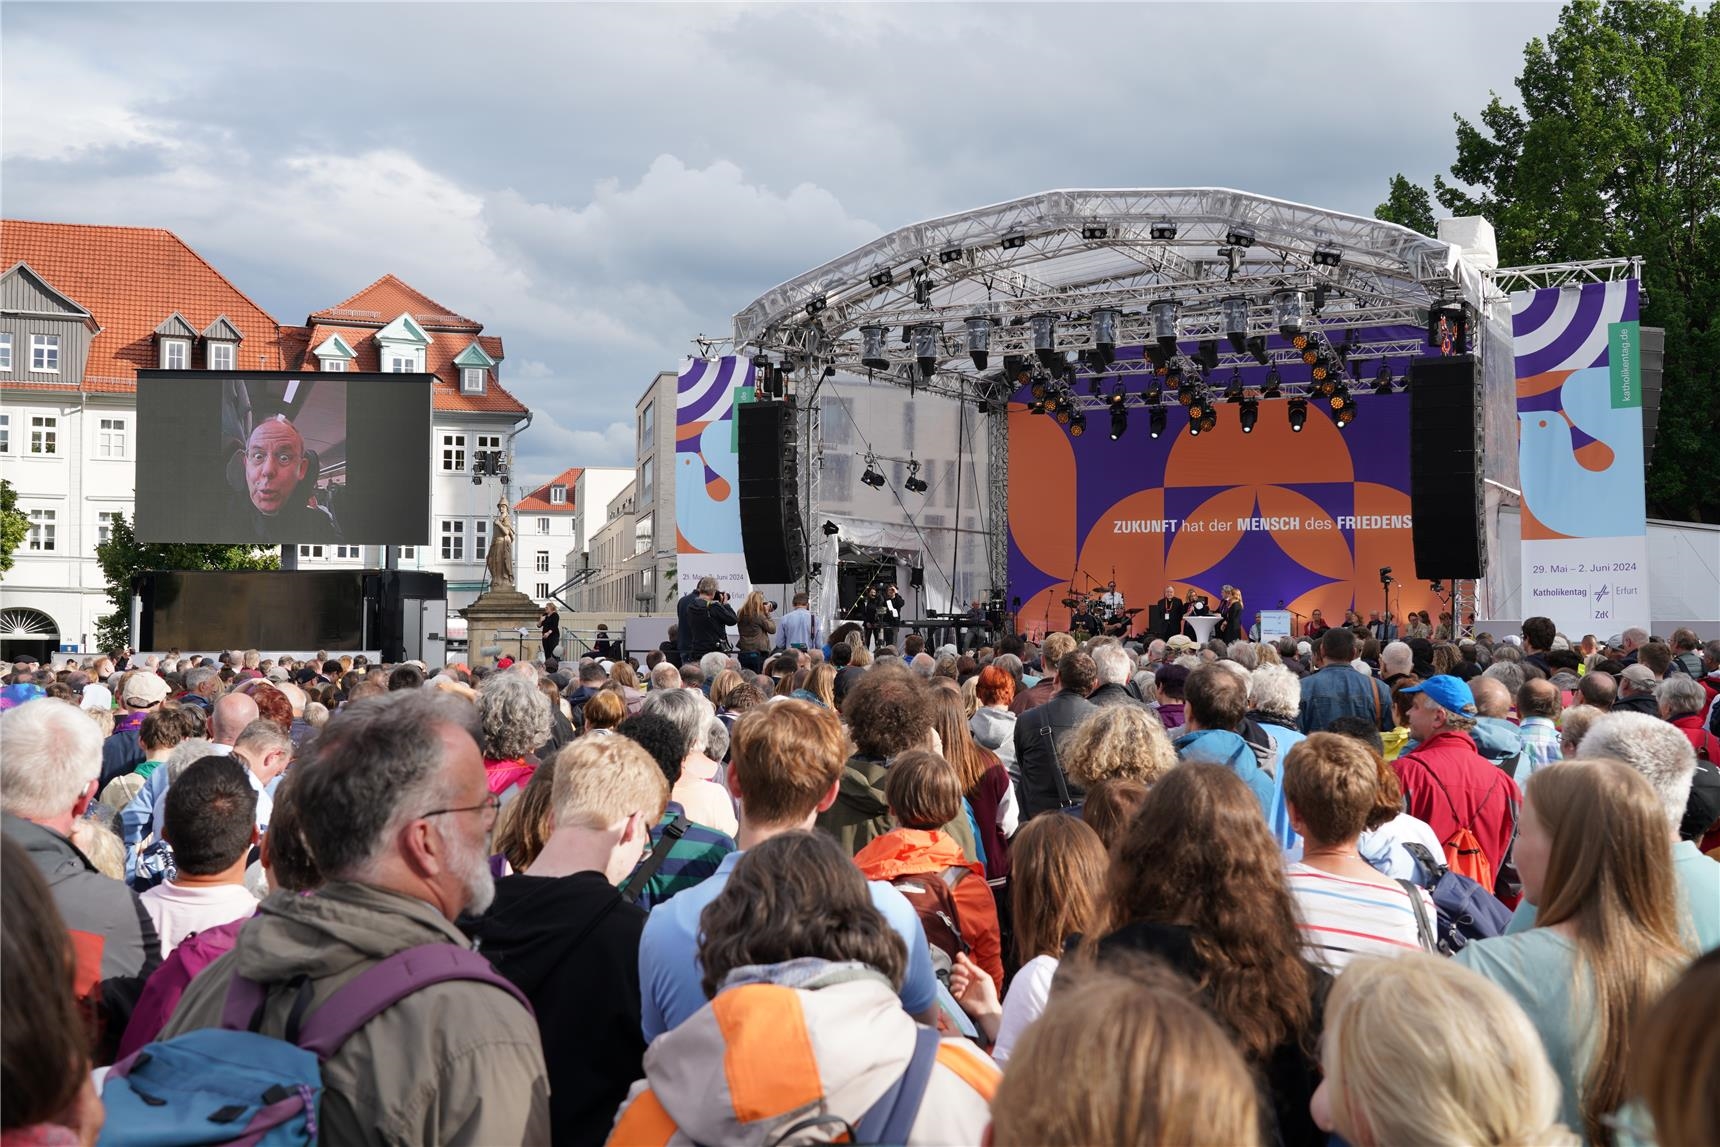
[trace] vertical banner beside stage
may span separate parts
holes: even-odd
[[[1520,292],[1512,297],[1522,511],[1522,610],[1525,616],[1546,616],[1573,639],[1589,632],[1603,639],[1630,626],[1649,626],[1650,616],[1646,562],[1646,521],[1637,280]]]
[[[675,468],[677,579],[679,595],[690,591],[702,576],[715,576],[721,588],[735,595],[736,606],[750,589],[742,543],[738,495],[738,448],[734,404],[753,400],[753,369],[749,361],[733,355],[712,360],[688,358],[679,373],[677,393]]]

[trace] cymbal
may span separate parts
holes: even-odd
[[[1085,604],[1085,598],[1067,597],[1060,601],[1064,607],[1073,609]]]

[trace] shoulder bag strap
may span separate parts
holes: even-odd
[[[1060,808],[1070,808],[1074,803],[1068,788],[1057,744],[1051,725],[1048,721],[1041,729],[1041,735],[1048,738],[1053,753],[1054,777]]]
[[[916,1040],[914,1052],[903,1074],[866,1113],[855,1126],[854,1143],[881,1145],[906,1144],[922,1103],[928,1082],[935,1064],[940,1039],[934,1027],[916,1026]]]
[[[650,853],[620,891],[621,898],[629,902],[636,902],[649,881],[662,866],[673,847],[687,832],[685,819],[676,814],[664,828],[662,834]]]
[[[1433,953],[1437,951],[1437,947],[1421,896],[1421,888],[1410,880],[1399,878],[1398,882],[1409,897],[1415,917],[1419,942],[1423,950]]]

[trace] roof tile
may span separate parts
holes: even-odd
[[[584,468],[577,467],[568,469],[528,494],[514,506],[514,510],[560,513],[571,513],[575,511],[573,492],[577,480]],[[550,490],[553,485],[563,485],[567,491],[567,499],[561,503],[550,502]]]

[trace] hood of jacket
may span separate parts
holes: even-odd
[[[960,844],[950,834],[937,830],[896,829],[870,841],[853,859],[867,879],[889,882],[900,876],[918,873],[939,872],[954,866],[964,866],[983,879],[985,866],[967,860]]]
[[[1519,727],[1506,719],[1494,717],[1478,717],[1471,735],[1477,752],[1486,759],[1497,762],[1516,757],[1522,752],[1522,737]]]
[[[1017,717],[1009,711],[986,707],[980,707],[969,721],[969,726],[977,743],[989,750],[996,751],[1006,742],[1012,742]]]
[[[236,943],[236,971],[247,978],[263,983],[281,982],[302,974],[316,981],[358,971],[405,948],[430,943],[451,943],[470,948],[467,938],[436,909],[424,901],[368,885],[337,880],[309,897],[282,891],[264,900]]]

